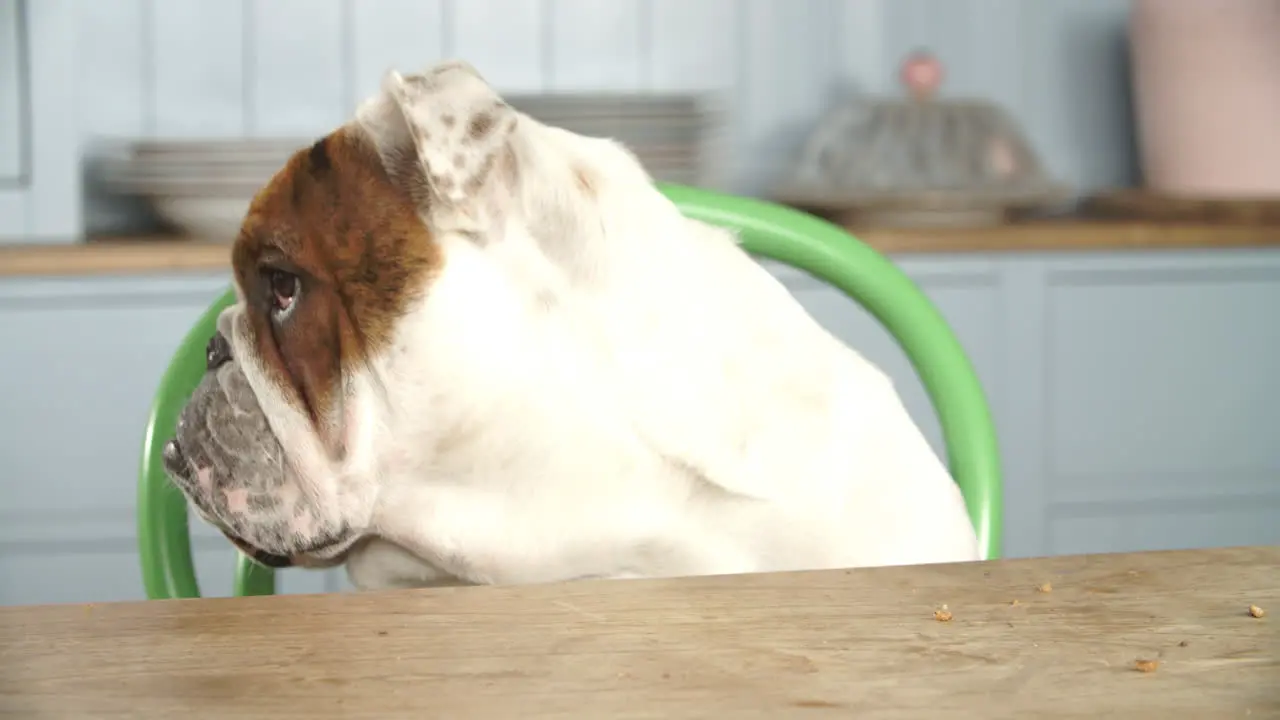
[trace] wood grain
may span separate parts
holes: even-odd
[[[935,254],[987,252],[1002,253],[1040,251],[1065,252],[1091,251],[1182,250],[1273,247],[1280,248],[1280,226],[1242,226],[1191,224],[1163,224],[1129,221],[1073,221],[1051,222],[1046,221],[988,227],[923,229],[849,228],[851,232],[884,254]]]
[[[1065,220],[1018,223],[984,228],[935,228],[925,229],[849,228],[861,239],[885,254],[957,254],[983,252],[1164,250],[1280,247],[1280,225],[1217,225],[1203,224]],[[0,245],[0,276],[68,276],[186,272],[223,272],[229,270],[229,245],[180,239],[174,237],[104,239],[69,245]]]
[[[71,606],[0,608],[0,712],[23,717],[303,718],[334,714],[346,717],[566,718],[803,717],[917,718],[1280,717],[1280,636],[1272,614],[1252,618],[1247,608],[1280,609],[1280,546],[1173,552],[1083,556],[948,565],[638,581],[589,581],[556,585]],[[951,620],[934,619],[944,604]]]
[[[1109,218],[1124,218],[1132,220],[1168,223],[1193,223],[1280,226],[1280,198],[1226,198],[1188,197],[1161,193],[1142,188],[1124,188],[1099,193],[1085,199],[1084,206],[1091,215]]]
[[[20,245],[0,246],[0,277],[13,276],[23,277],[149,274],[180,272],[230,272],[230,244],[188,240],[148,239],[122,239],[63,245]]]

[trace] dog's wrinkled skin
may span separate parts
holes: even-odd
[[[343,562],[358,587],[541,582],[590,577],[642,577],[972,560],[979,552],[959,491],[905,410],[887,376],[822,329],[773,277],[741,251],[730,233],[686,218],[658,192],[633,156],[618,144],[547,127],[507,106],[469,65],[448,62],[417,76],[389,74],[380,93],[360,107],[355,120],[297,154],[256,197],[232,250],[239,301],[218,320],[226,348],[188,407],[167,465],[194,505],[244,550],[273,565]]]
[[[297,482],[240,365],[232,359],[225,339],[220,333],[209,341],[209,368],[179,416],[175,442],[167,445],[163,460],[171,477],[190,499],[200,518],[223,531],[241,550],[268,566],[283,567],[294,564],[316,567],[330,566],[359,537],[342,527],[326,524],[314,498],[303,497]]]

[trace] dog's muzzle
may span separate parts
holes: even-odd
[[[225,337],[216,332],[206,348],[207,371],[180,414],[175,435],[162,449],[162,463],[168,474],[204,519],[217,528],[243,553],[267,567],[282,568],[298,564],[299,557],[319,553],[320,559],[350,543],[344,528],[328,527],[298,489],[284,456],[284,452]]]
[[[292,559],[287,556],[268,552],[254,547],[224,528],[206,514],[205,519],[219,528],[231,543],[246,555],[263,565],[272,568],[285,568],[293,565]],[[181,478],[189,483],[190,466],[182,452],[178,439],[174,438],[164,445],[161,458],[165,469],[172,478]]]

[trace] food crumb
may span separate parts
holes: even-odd
[[[1152,673],[1156,671],[1159,665],[1159,660],[1139,659],[1135,661],[1135,669],[1140,672],[1145,673]]]
[[[1183,640],[1178,643],[1179,648],[1180,647],[1188,647],[1190,643],[1186,640]]]
[[[936,621],[943,622],[948,622],[952,620],[953,616],[945,603],[941,608],[934,611],[934,617]]]
[[[1021,602],[1017,599],[1013,599],[1009,604],[1011,605],[1009,606],[1018,606]]]
[[[1251,604],[1248,609],[1249,615],[1255,618],[1260,618],[1264,617],[1266,613],[1264,609],[1256,605]]]
[[[1044,593],[1048,593],[1052,592],[1052,583],[1046,582],[1041,585],[1037,587],[1037,592]]]

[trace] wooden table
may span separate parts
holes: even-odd
[[[1280,547],[1086,556],[952,565],[643,581],[583,582],[560,585],[93,605],[0,608],[0,712],[25,717],[253,718],[352,717],[544,718],[681,717],[1068,718],[1280,718]],[[1156,661],[1152,672],[1138,670],[1136,661]],[[1251,604],[1273,613],[1253,618]]]

